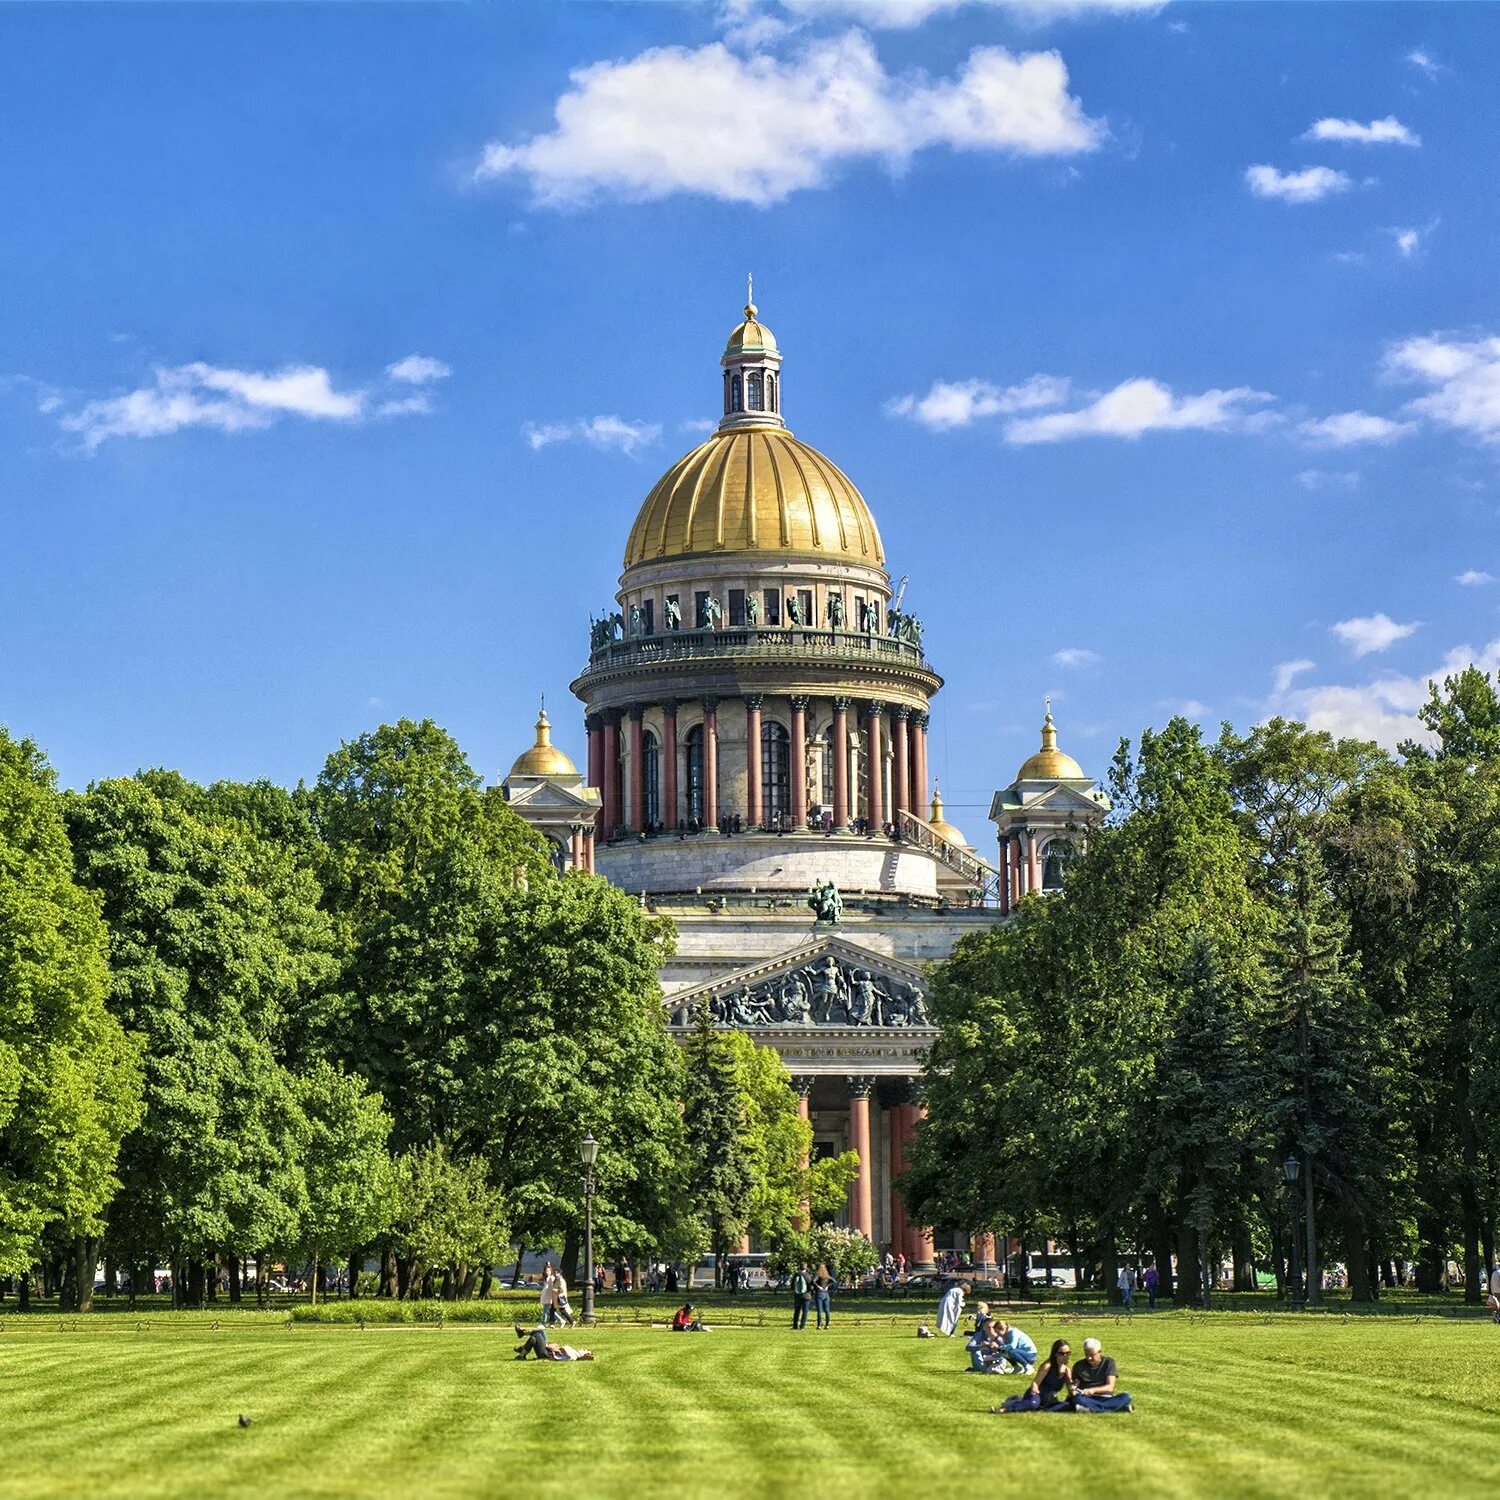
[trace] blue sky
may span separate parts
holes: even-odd
[[[932,755],[955,821],[981,840],[984,804],[1035,744],[1044,694],[1053,693],[1064,746],[1102,773],[1115,740],[1184,707],[1211,727],[1282,711],[1394,742],[1428,675],[1468,658],[1499,664],[1500,289],[1497,285],[1500,9],[1451,6],[1034,5],[798,0],[794,5],[642,4],[11,9],[0,50],[0,719],[43,743],[69,785],[162,763],[197,777],[313,777],[336,742],[397,714],[438,718],[492,777],[523,747],[543,690],[566,747],[581,752],[581,722],[567,696],[641,498],[717,408],[717,358],[753,269],[760,308],[785,349],[785,410],[792,429],[837,460],[866,493],[946,686],[936,705]]]

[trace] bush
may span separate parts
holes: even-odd
[[[446,1322],[509,1324],[527,1321],[537,1315],[534,1299],[527,1298],[523,1306],[517,1299],[451,1302],[436,1300],[400,1301],[385,1299],[361,1298],[324,1303],[317,1306],[301,1304],[290,1309],[290,1317],[297,1322],[349,1325],[360,1323],[440,1324]]]

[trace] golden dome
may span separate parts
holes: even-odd
[[[778,353],[778,346],[773,333],[768,327],[757,320],[757,307],[751,302],[744,307],[744,321],[731,332],[725,351],[725,358],[751,353]]]
[[[1016,781],[1071,780],[1089,780],[1077,761],[1058,749],[1056,730],[1049,710],[1044,718],[1041,749],[1025,761],[1017,775]]]
[[[944,806],[938,786],[934,783],[933,794],[931,802],[931,815],[928,822],[933,831],[949,843],[964,849],[971,847],[962,832],[944,818]]]
[[[577,775],[576,767],[566,753],[550,743],[550,723],[543,707],[536,722],[536,739],[534,745],[518,757],[511,768],[510,777],[523,776],[544,777]]]
[[[734,552],[770,552],[836,559],[875,567],[884,566],[884,553],[874,518],[856,487],[828,458],[779,427],[750,426],[718,432],[678,461],[656,484],[641,507],[630,534],[625,555],[626,568],[678,556]]]

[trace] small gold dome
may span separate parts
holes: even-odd
[[[1058,749],[1056,730],[1049,710],[1044,718],[1041,749],[1025,761],[1017,775],[1016,781],[1071,780],[1089,780],[1077,761]]]
[[[778,353],[778,346],[773,333],[768,327],[757,320],[757,307],[751,302],[744,307],[744,321],[731,332],[725,350],[725,358],[753,353]]]
[[[522,776],[544,777],[577,775],[576,767],[566,753],[550,743],[550,723],[543,707],[536,722],[536,739],[534,745],[517,758],[509,773],[511,777]]]
[[[641,508],[630,533],[624,561],[627,568],[675,556],[740,552],[807,555],[879,567],[884,563],[883,547],[873,516],[856,487],[829,459],[781,428],[755,426],[718,432],[678,461],[653,488]]]
[[[938,786],[935,782],[931,804],[931,815],[928,820],[929,825],[938,835],[949,843],[964,849],[971,847],[962,832],[944,818],[944,806]]]

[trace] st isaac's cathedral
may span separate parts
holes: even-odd
[[[626,539],[615,609],[593,624],[588,662],[570,688],[585,707],[587,775],[552,743],[546,714],[502,785],[513,809],[550,840],[559,866],[597,872],[676,924],[679,948],[661,975],[672,1027],[687,1028],[698,1005],[779,1052],[791,1072],[819,1152],[855,1149],[863,1166],[850,1197],[848,1222],[921,1269],[933,1262],[932,1232],[909,1222],[891,1185],[922,1107],[915,1088],[930,1039],[926,969],[966,934],[1003,921],[1023,894],[1059,888],[1065,863],[1109,808],[1103,792],[1059,746],[1049,712],[1038,749],[990,804],[997,837],[988,859],[948,820],[928,773],[928,721],[943,680],[924,650],[922,626],[894,594],[877,521],[859,490],[834,462],[793,435],[783,419],[782,352],[752,302],[722,352],[722,418],[714,435],[673,464],[646,496]],[[973,1237],[980,1269],[994,1264],[993,1237]]]

